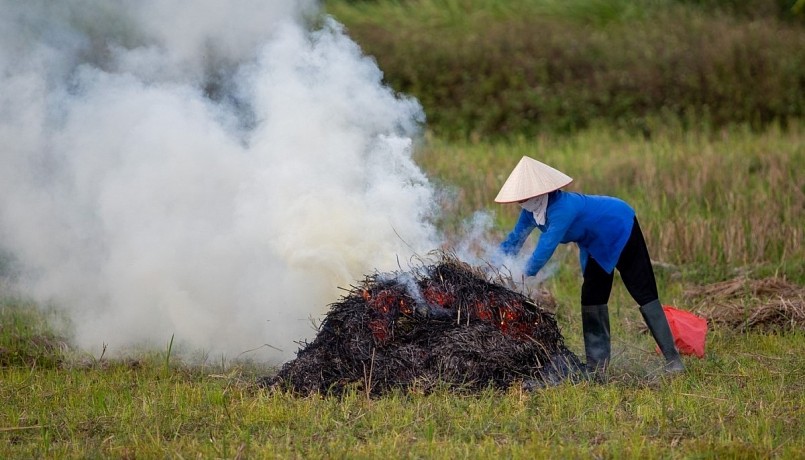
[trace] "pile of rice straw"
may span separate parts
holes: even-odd
[[[303,344],[295,359],[285,364],[276,376],[263,378],[260,385],[300,393],[342,393],[349,388],[355,388],[377,396],[395,388],[428,391],[439,386],[462,391],[478,391],[487,387],[504,388],[519,382],[527,390],[576,378],[582,368],[579,359],[567,349],[553,314],[548,309],[556,307],[551,298],[530,298],[488,278],[484,274],[452,257],[444,256],[438,263],[419,267],[407,272],[386,273],[369,276],[330,308],[313,342]]]
[[[744,277],[734,279],[690,289],[685,294],[688,301],[695,305],[694,310],[703,316],[707,317],[711,324],[725,326],[729,328],[743,331],[750,329],[793,329],[805,327],[805,288],[793,284],[782,278],[775,277],[755,280]]]

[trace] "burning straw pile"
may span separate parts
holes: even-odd
[[[442,256],[439,263],[404,272],[369,276],[358,286],[354,286],[327,314],[314,341],[302,345],[296,359],[285,364],[276,376],[262,380],[262,385],[307,394],[312,392],[340,393],[349,387],[359,388],[368,393],[381,394],[393,388],[415,388],[427,391],[438,385],[446,385],[451,388],[474,391],[490,386],[503,389],[521,381],[528,387],[538,387],[575,376],[581,366],[578,358],[566,348],[554,317],[544,308],[550,299],[536,301],[494,282],[453,257]]]
[[[755,328],[762,329],[788,329],[805,328],[805,289],[780,278],[770,278],[755,280],[742,277],[689,290],[685,295],[688,299],[701,305],[697,311],[708,318],[711,323],[723,325],[732,329],[743,330]]]

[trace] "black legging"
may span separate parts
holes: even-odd
[[[636,217],[635,218],[631,233],[616,265],[626,288],[635,301],[641,306],[658,299],[658,292],[656,282],[647,247]],[[614,273],[607,273],[592,257],[588,257],[585,270],[583,274],[584,279],[581,291],[581,302],[583,306],[607,304],[611,293]]]

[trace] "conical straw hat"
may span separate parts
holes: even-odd
[[[503,185],[495,200],[499,203],[510,203],[524,200],[556,190],[571,183],[573,179],[561,172],[551,167],[524,155]]]

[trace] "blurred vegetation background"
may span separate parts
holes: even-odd
[[[784,127],[805,113],[805,0],[325,0],[326,11],[347,27],[349,35],[370,55],[376,59],[388,83],[394,90],[417,97],[425,109],[429,130],[439,136],[452,139],[507,138],[545,133],[572,133],[602,123],[649,137],[667,123],[714,128],[739,122],[760,130],[773,123]]]
[[[654,258],[689,270],[697,282],[728,278],[740,271],[762,275],[781,274],[801,283],[805,280],[803,230],[805,222],[805,0],[325,0],[325,9],[347,28],[347,32],[377,63],[393,90],[419,99],[426,113],[428,137],[418,153],[417,161],[448,195],[441,198],[445,212],[439,225],[449,235],[463,235],[466,222],[477,210],[492,210],[497,232],[491,239],[501,239],[517,218],[518,207],[495,206],[493,198],[520,155],[533,155],[578,179],[569,189],[621,197],[636,206]]]

